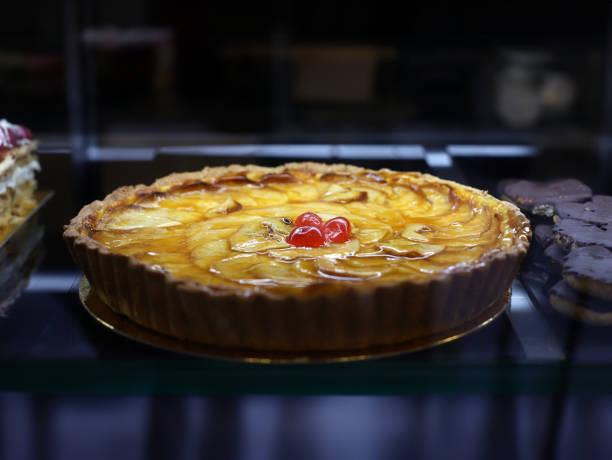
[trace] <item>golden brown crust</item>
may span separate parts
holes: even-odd
[[[142,325],[182,339],[222,346],[242,347],[261,350],[322,350],[355,349],[398,343],[414,338],[420,334],[440,332],[475,317],[506,293],[528,248],[531,232],[528,221],[512,203],[504,203],[517,234],[516,243],[510,250],[491,250],[476,260],[456,265],[451,269],[421,280],[383,284],[347,283],[332,293],[319,292],[281,295],[268,292],[235,292],[181,279],[131,257],[114,253],[88,235],[99,214],[107,206],[130,202],[136,194],[162,192],[178,184],[200,182],[210,185],[222,177],[277,175],[299,170],[315,174],[367,174],[375,176],[390,170],[373,171],[346,165],[326,165],[315,163],[291,163],[275,168],[233,165],[226,167],[205,168],[198,172],[173,174],[157,180],[150,186],[140,185],[123,187],[111,193],[102,201],[96,201],[84,207],[65,229],[64,236],[74,260],[82,267],[92,286],[104,301],[117,312],[125,315]],[[485,192],[421,173],[402,173],[456,187],[462,187],[479,196],[490,196]]]

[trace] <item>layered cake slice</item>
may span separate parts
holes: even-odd
[[[3,118],[0,122],[0,235],[4,234],[8,228],[18,224],[35,208],[36,204],[34,194],[37,185],[34,175],[35,171],[40,171],[40,165],[37,158],[34,154],[37,144],[28,128],[10,123]]]

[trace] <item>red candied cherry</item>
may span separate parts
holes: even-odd
[[[314,248],[322,246],[325,242],[325,238],[321,230],[314,226],[301,226],[292,230],[290,234],[287,237],[286,241],[293,246],[302,247],[310,247]]]
[[[323,231],[326,241],[334,243],[342,243],[346,241],[350,238],[351,234],[351,227],[350,223],[346,218],[342,217],[336,217],[326,222],[323,228]]]
[[[313,226],[322,229],[323,227],[323,220],[316,214],[312,212],[306,212],[297,217],[294,224],[298,227],[303,226]]]

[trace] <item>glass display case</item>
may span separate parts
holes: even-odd
[[[2,365],[6,372],[1,385],[5,390],[57,391],[61,390],[113,392],[195,392],[282,393],[295,394],[328,393],[371,394],[439,392],[544,393],[570,392],[587,393],[608,393],[612,358],[607,345],[608,327],[576,321],[554,309],[549,302],[548,290],[559,277],[553,274],[538,242],[534,240],[520,272],[512,287],[512,297],[505,311],[486,325],[461,338],[425,350],[407,353],[392,349],[353,358],[352,362],[338,362],[336,357],[323,355],[310,362],[271,363],[249,362],[239,354],[221,357],[212,350],[195,352],[161,344],[132,334],[131,340],[92,317],[79,298],[79,285],[82,275],[72,261],[61,239],[62,222],[68,222],[78,198],[57,185],[57,173],[71,168],[71,157],[61,154],[41,154],[42,170],[38,181],[43,189],[54,188],[55,195],[34,214],[38,222],[57,222],[55,228],[45,224],[44,245],[45,254],[36,271],[24,273],[29,287],[11,304],[6,306],[2,323]],[[214,148],[204,148],[190,155],[175,153],[161,154],[150,160],[130,162],[129,171],[124,160],[87,163],[87,184],[110,191],[126,181],[125,174],[145,182],[180,163],[188,170],[202,164],[202,154],[214,153]],[[412,170],[433,171],[442,176],[459,177],[461,157],[448,156],[442,166],[429,167],[422,146],[389,146],[383,150],[410,153],[410,160],[397,160]],[[303,150],[304,146],[254,146],[255,156],[250,156],[243,146],[238,148],[221,147],[222,157],[204,157],[212,163],[231,156],[235,160],[283,162],[279,155]],[[349,161],[364,163],[363,155],[381,154],[381,147],[351,145],[346,151],[358,153]],[[342,146],[318,146],[319,155],[342,150]],[[71,189],[82,180],[63,181]],[[37,234],[38,227],[23,230]],[[532,155],[533,151],[524,148],[524,155]],[[94,197],[105,193],[93,190]]]
[[[573,413],[591,417],[592,458],[605,458],[612,450],[604,431],[611,426],[607,409],[612,393],[612,321],[573,316],[551,304],[551,290],[563,277],[547,248],[558,243],[534,237],[513,284],[509,301],[494,315],[430,340],[425,347],[375,349],[357,353],[281,356],[188,347],[136,331],[115,318],[101,316],[87,300],[82,272],[72,259],[62,238],[63,229],[82,207],[124,185],[145,184],[172,173],[232,164],[279,165],[289,162],[312,161],[427,173],[486,191],[504,200],[506,179],[538,181],[573,178],[589,186],[595,195],[612,195],[612,65],[610,9],[603,1],[589,6],[500,5],[471,8],[450,2],[413,6],[410,16],[373,4],[348,8],[324,3],[241,7],[216,3],[194,5],[147,0],[126,3],[68,0],[42,3],[24,27],[29,6],[12,4],[0,36],[0,117],[30,127],[39,143],[38,206],[0,244],[0,391],[21,397],[0,399],[0,406],[22,408],[34,403],[40,412],[61,395],[109,401],[128,395],[135,414],[138,397],[178,412],[183,422],[192,405],[183,395],[230,395],[220,403],[206,399],[214,418],[226,412],[234,436],[246,406],[264,404],[254,413],[268,424],[287,405],[318,407],[318,423],[338,417],[344,404],[362,408],[363,399],[315,398],[320,395],[369,396],[374,407],[400,418],[423,401],[452,406],[458,420],[484,404],[495,418],[515,414],[498,429],[525,424],[537,433],[533,417],[545,397],[546,439],[520,441],[500,458],[537,458],[529,446],[551,453],[549,458],[571,458],[582,442],[574,437],[563,452],[563,439]],[[436,438],[436,426],[469,431],[459,423],[445,426],[433,407],[418,413],[433,427],[419,431]],[[475,458],[487,458],[504,437],[496,431],[490,449],[460,451]],[[553,217],[527,213],[533,227],[555,224]],[[8,454],[23,447],[7,441],[0,451]],[[609,299],[596,308],[612,317]],[[529,409],[518,415],[521,398],[529,398]],[[250,456],[217,448],[229,457]],[[160,395],[173,395],[178,399],[159,403]],[[431,444],[425,452],[449,453]],[[244,395],[268,395],[267,403]],[[599,231],[608,231],[608,221],[597,224]],[[295,454],[297,443],[281,452]],[[385,445],[381,434],[373,444]],[[156,429],[172,429],[160,422]]]

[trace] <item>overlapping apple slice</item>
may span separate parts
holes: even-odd
[[[318,199],[324,189],[323,186],[326,184],[315,184],[307,183],[305,184],[299,184],[293,185],[285,190],[286,195],[290,203],[302,203],[314,201]]]
[[[333,183],[325,193],[320,197],[323,201],[341,204],[345,204],[357,201],[368,201],[368,192],[361,190],[357,190],[353,188],[344,187],[340,185]]]
[[[392,227],[383,224],[383,225],[377,227],[371,228],[357,228],[353,233],[355,238],[356,238],[364,245],[375,243],[386,238],[393,233]]]
[[[313,278],[309,277],[303,273],[297,273],[293,264],[289,264],[278,260],[271,259],[265,255],[254,253],[242,253],[213,262],[210,266],[210,271],[224,279],[242,284],[267,286],[282,285],[306,286],[312,283]]]
[[[209,230],[207,234],[207,238],[200,241],[191,240],[188,244],[193,245],[190,254],[190,258],[195,265],[206,270],[208,270],[211,263],[214,261],[227,256],[229,250],[229,246],[227,238],[234,232],[234,229],[218,229],[216,230]]]
[[[306,247],[289,247],[285,249],[272,249],[267,252],[270,257],[286,261],[290,261],[298,259],[314,259],[322,257],[329,258],[345,258],[350,257],[356,254],[360,248],[359,240],[353,238],[343,243],[337,244],[331,244],[324,246],[314,248]]]
[[[319,275],[330,278],[339,278],[370,279],[377,278],[393,270],[393,265],[389,263],[388,257],[364,257],[357,259],[338,259],[323,257],[316,260],[316,265]]]
[[[235,251],[251,253],[267,251],[271,249],[287,248],[291,246],[286,242],[286,238],[292,229],[290,222],[283,219],[271,217],[258,220],[254,220],[243,225],[230,237],[229,242],[231,249]]]
[[[256,205],[262,207],[275,206],[279,206],[284,204],[288,202],[287,194],[275,189],[272,187],[265,187],[261,188],[252,188],[248,189],[248,194],[250,198],[254,200],[258,204]]]
[[[128,207],[121,208],[121,212],[110,212],[103,216],[98,225],[99,229],[127,230],[147,228],[161,228],[181,225],[196,221],[200,217],[195,213],[178,209],[155,207],[150,208],[137,205],[131,205]]]
[[[385,252],[393,255],[400,256],[411,259],[422,259],[430,257],[442,252],[446,247],[442,245],[439,245],[415,242],[401,238],[396,238],[377,243],[378,247]]]

